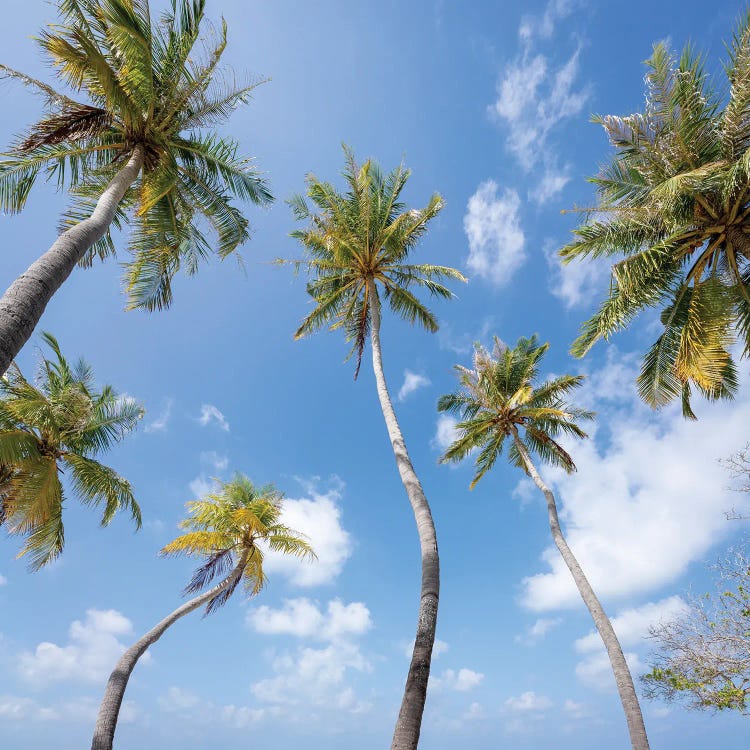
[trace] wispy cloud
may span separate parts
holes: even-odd
[[[229,424],[223,413],[213,404],[203,404],[201,407],[201,412],[198,420],[201,426],[206,426],[213,422],[217,424],[222,430],[228,432],[230,429]]]
[[[171,398],[167,398],[164,403],[164,407],[157,417],[152,420],[145,425],[144,429],[146,433],[161,432],[167,431],[166,430],[171,417],[174,400]]]

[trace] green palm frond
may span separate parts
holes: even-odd
[[[44,29],[38,41],[60,80],[82,100],[77,101],[54,90],[45,83],[1,65],[0,77],[16,80],[44,96],[46,111],[40,120],[28,128],[11,150],[0,158],[0,211],[13,213],[22,210],[38,176],[56,180],[58,189],[69,190],[74,201],[63,217],[61,228],[68,228],[89,216],[104,189],[139,145],[145,154],[142,172],[123,198],[114,223],[116,228],[132,226],[125,277],[129,308],[161,309],[172,303],[171,279],[180,269],[192,274],[209,257],[225,258],[249,239],[248,220],[234,201],[265,205],[273,200],[268,184],[251,159],[240,155],[237,143],[209,129],[223,123],[239,105],[246,104],[261,80],[238,82],[220,66],[226,46],[226,23],[216,35],[204,34],[205,49],[196,48],[204,18],[205,0],[171,0],[161,18],[152,20],[148,0],[56,0],[62,22]],[[116,252],[109,232],[86,253],[80,264],[88,267],[97,256],[104,259]],[[216,234],[218,243],[205,237],[206,228]]]
[[[411,173],[401,164],[386,175],[372,159],[358,165],[350,148],[344,145],[345,167],[342,174],[348,189],[344,194],[330,184],[308,174],[306,196],[295,195],[288,201],[295,219],[307,222],[308,226],[291,234],[305,249],[305,259],[282,262],[305,268],[309,275],[307,290],[313,300],[314,308],[304,319],[295,334],[297,339],[325,327],[343,329],[356,361],[355,378],[358,374],[366,341],[371,329],[372,306],[384,299],[395,314],[432,332],[439,328],[435,316],[415,294],[415,290],[422,290],[437,298],[449,298],[454,295],[443,282],[448,280],[465,281],[465,277],[457,270],[443,266],[407,263],[408,257],[425,234],[429,224],[445,206],[441,196],[435,194],[423,209],[408,209],[399,198]]]
[[[574,240],[560,251],[564,263],[588,257],[623,256],[613,265],[610,292],[594,316],[585,322],[570,351],[576,356],[584,356],[595,343],[630,325],[639,313],[651,307],[660,310],[663,331],[645,355],[638,383],[642,398],[656,408],[680,397],[686,418],[693,416],[689,395],[695,390],[710,399],[733,397],[736,387],[736,365],[732,358],[734,336],[740,335],[746,354],[750,351],[750,290],[750,128],[750,13],[744,12],[729,46],[725,70],[729,83],[729,96],[721,100],[705,72],[702,58],[688,45],[679,57],[663,43],[657,44],[647,64],[645,109],[628,117],[598,116],[593,120],[604,127],[615,152],[593,181],[598,187],[599,204],[589,211]]]
[[[529,455],[537,455],[541,460],[570,472],[575,471],[575,465],[570,455],[558,440],[559,436],[581,439],[587,436],[578,423],[594,419],[594,413],[570,405],[565,399],[583,383],[583,376],[563,375],[538,383],[539,367],[549,345],[541,343],[534,337],[519,339],[514,348],[507,347],[496,337],[492,352],[476,344],[472,369],[456,366],[460,389],[440,397],[437,411],[454,414],[459,420],[455,427],[457,436],[441,457],[440,462],[459,462],[471,454],[475,455],[476,472],[470,485],[472,489],[493,466],[502,453],[506,438],[511,440],[507,455],[510,462],[528,473],[529,469],[515,441],[521,441]]]
[[[143,415],[143,408],[132,398],[119,396],[110,385],[96,390],[91,367],[83,359],[72,364],[65,358],[56,339],[47,332],[40,336],[52,353],[53,357],[41,359],[35,383],[29,382],[14,364],[0,381],[0,453],[2,508],[2,522],[9,532],[26,539],[21,555],[29,555],[31,569],[35,570],[60,555],[64,545],[62,476],[74,495],[84,504],[103,505],[102,524],[107,525],[120,510],[128,510],[139,528],[141,521],[141,513],[129,483],[110,468],[98,462],[93,457],[109,450],[135,428]]]

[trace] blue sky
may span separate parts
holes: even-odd
[[[558,211],[593,199],[586,178],[607,155],[606,138],[588,120],[590,113],[630,113],[643,104],[643,65],[653,42],[669,36],[677,47],[692,38],[717,69],[740,5],[722,0],[711,4],[633,1],[624,9],[588,0],[537,2],[274,2],[208,0],[209,17],[226,16],[231,36],[226,58],[236,68],[272,78],[227,126],[268,175],[278,202],[268,210],[248,209],[255,235],[244,251],[246,274],[231,260],[206,266],[196,278],[177,280],[173,308],[160,314],[125,313],[116,262],[75,273],[50,305],[40,327],[55,333],[69,357],[86,355],[100,379],[141,400],[148,410],[143,426],[107,459],[135,485],[146,523],[137,535],[124,516],[102,531],[93,515],[70,502],[66,510],[66,552],[60,562],[33,576],[15,558],[17,541],[2,539],[0,555],[0,746],[21,750],[85,747],[104,681],[122,648],[178,604],[191,564],[157,558],[156,551],[174,536],[186,500],[235,470],[277,485],[289,496],[288,521],[311,535],[321,560],[307,568],[270,561],[271,584],[254,602],[235,601],[205,621],[194,615],[175,626],[137,669],[128,691],[116,745],[123,750],[152,746],[191,750],[225,744],[381,748],[390,740],[415,626],[419,567],[415,528],[386,437],[368,362],[355,384],[340,335],[326,333],[295,343],[291,335],[308,306],[303,281],[268,261],[299,255],[285,198],[302,189],[305,172],[333,179],[342,166],[341,141],[390,168],[403,158],[413,171],[405,199],[420,206],[438,189],[448,203],[415,257],[462,268],[471,279],[454,300],[435,305],[442,331],[432,336],[386,316],[382,333],[386,371],[408,445],[436,516],[443,572],[437,651],[421,746],[440,750],[465,739],[475,748],[627,748],[618,701],[588,616],[550,544],[544,504],[516,469],[501,464],[470,494],[471,467],[445,468],[435,462],[452,426],[435,413],[436,397],[454,387],[452,365],[469,361],[472,342],[532,334],[552,342],[547,369],[591,374],[580,400],[600,413],[591,440],[573,448],[579,471],[573,478],[545,472],[557,489],[570,542],[613,618],[636,674],[645,671],[648,625],[678,610],[687,589],[707,590],[706,567],[743,529],[723,513],[744,503],[717,462],[746,444],[750,397],[746,384],[734,403],[700,408],[700,422],[687,424],[674,409],[654,414],[639,404],[632,381],[655,322],[648,317],[582,362],[570,360],[566,347],[607,283],[606,267],[580,266],[561,271],[552,257],[576,221]],[[21,216],[0,217],[0,285],[4,288],[51,243],[65,198],[40,185]],[[645,703],[653,750],[745,747],[742,718],[691,714],[675,706]],[[49,75],[29,37],[55,16],[50,4],[35,0],[5,8],[0,36],[2,62],[41,77]],[[5,144],[38,114],[38,102],[27,92],[3,82],[0,142]],[[27,372],[39,358],[33,341],[18,359]]]

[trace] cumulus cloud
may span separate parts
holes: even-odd
[[[201,726],[218,725],[236,729],[243,729],[257,724],[270,713],[267,709],[248,706],[237,706],[233,704],[221,705],[216,704],[180,687],[173,686],[157,699],[157,704],[161,712],[172,715],[178,718],[181,724],[187,724]]]
[[[344,603],[339,599],[334,599],[328,602],[327,608],[323,610],[318,603],[305,598],[286,599],[281,608],[275,609],[264,605],[248,612],[247,621],[257,632],[265,634],[286,634],[301,638],[313,638],[323,640],[336,640],[344,637],[362,635],[372,627],[372,622],[368,608],[361,602]]]
[[[498,286],[507,284],[526,259],[525,248],[525,236],[521,227],[519,214],[520,198],[515,190],[507,188],[499,195],[499,185],[493,180],[487,180],[479,185],[475,193],[469,199],[464,220],[464,228],[469,244],[469,254],[466,264],[471,271]]]
[[[401,403],[410,395],[419,389],[430,385],[431,381],[425,375],[413,372],[408,369],[404,370],[404,381],[399,390],[397,397]]]
[[[655,413],[638,402],[633,383],[637,370],[637,358],[611,356],[582,394],[603,414],[617,415],[611,430],[598,432],[595,439],[569,445],[579,472],[569,476],[556,470],[545,469],[545,474],[556,490],[568,541],[599,596],[606,598],[649,592],[674,580],[730,531],[723,512],[739,501],[737,495],[727,488],[727,474],[717,461],[732,454],[747,441],[747,424],[750,419],[750,393],[746,388],[733,402],[696,403],[699,422],[684,421],[678,406]],[[542,611],[580,605],[580,598],[570,575],[556,549],[550,545],[542,556],[548,570],[523,579],[522,603],[533,610]],[[742,496],[743,509],[749,500]]]
[[[606,290],[605,283],[610,274],[610,264],[604,259],[589,258],[562,265],[558,252],[560,246],[554,242],[547,242],[544,249],[550,273],[549,288],[552,294],[562,301],[567,310],[590,303],[593,298],[597,300],[601,298]]]
[[[481,683],[484,678],[484,674],[467,668],[462,668],[458,670],[448,669],[444,670],[440,676],[434,675],[430,677],[429,682],[431,687],[436,690],[452,690],[462,692],[466,692],[475,688]]]
[[[546,696],[536,694],[534,691],[527,691],[516,697],[512,696],[507,699],[504,703],[504,708],[507,712],[516,713],[540,713],[545,711],[553,706],[553,702]]]
[[[22,652],[18,659],[18,670],[23,679],[36,686],[43,686],[51,683],[72,680],[95,683],[101,683],[108,677],[114,665],[126,648],[121,639],[133,635],[132,622],[118,611],[89,609],[86,613],[84,620],[76,620],[69,626],[69,643],[62,646],[49,642],[41,642],[33,652]],[[146,653],[146,662],[150,659]]]
[[[452,444],[457,437],[456,427],[458,420],[446,414],[441,414],[437,419],[435,435],[432,440],[433,447],[443,452]]]
[[[296,499],[288,498],[284,501],[281,522],[306,536],[318,558],[313,561],[296,559],[271,550],[267,550],[265,566],[268,575],[280,574],[296,586],[308,587],[330,583],[337,578],[352,551],[352,542],[349,534],[341,524],[341,503],[343,484],[338,479],[327,493],[320,493],[312,486],[307,486],[309,497]]]
[[[163,408],[159,415],[145,425],[144,429],[146,433],[161,432],[165,432],[171,417],[173,404],[173,398],[167,398]]]
[[[201,426],[206,426],[211,423],[215,423],[224,431],[229,432],[229,424],[223,413],[214,405],[210,404],[202,404],[200,416],[197,418]]]
[[[446,642],[436,638],[433,645],[432,657],[434,660],[449,650],[449,644]],[[403,652],[406,658],[411,659],[415,643],[414,638],[410,642],[402,644],[403,646]]]

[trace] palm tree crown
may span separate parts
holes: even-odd
[[[640,311],[652,307],[660,309],[663,331],[646,355],[638,382],[642,399],[657,408],[681,395],[685,417],[695,418],[689,403],[693,386],[709,399],[732,397],[738,383],[731,351],[737,333],[744,344],[744,356],[750,353],[750,108],[750,12],[744,16],[729,48],[729,60],[725,67],[729,81],[727,101],[710,85],[700,57],[688,46],[678,60],[663,43],[657,44],[648,65],[645,111],[625,117],[609,116],[593,118],[604,128],[616,152],[593,182],[598,186],[599,204],[575,233],[577,238],[560,252],[565,262],[582,257],[625,256],[613,265],[610,292],[598,312],[584,325],[572,351],[582,357],[597,340],[627,326]]]
[[[0,381],[0,520],[10,533],[27,537],[21,555],[30,554],[30,569],[38,569],[57,557],[62,551],[64,544],[63,510],[65,491],[60,475],[67,476],[69,489],[85,504],[103,505],[101,525],[107,525],[118,511],[128,509],[139,528],[141,523],[141,513],[129,483],[110,468],[99,463],[94,456],[107,451],[135,427],[143,415],[143,408],[131,398],[118,396],[110,385],[95,391],[91,367],[82,360],[73,366],[64,358],[57,342],[50,334],[42,334],[55,356],[55,360],[42,359],[35,385],[26,380],[15,363]]]
[[[511,463],[527,471],[526,463],[513,439],[517,436],[529,453],[538,455],[542,460],[571,472],[575,471],[575,465],[571,457],[555,438],[565,434],[583,438],[587,436],[576,421],[592,419],[594,415],[590,412],[570,406],[565,399],[566,395],[580,386],[584,376],[560,376],[536,385],[539,363],[548,348],[548,344],[539,344],[534,336],[520,339],[514,348],[507,347],[496,337],[492,353],[477,344],[472,369],[456,366],[461,388],[456,392],[442,396],[438,403],[438,411],[455,414],[459,419],[456,428],[458,436],[441,457],[441,462],[458,462],[477,449],[476,473],[470,486],[474,487],[502,453],[506,438],[512,439],[507,454]]]
[[[233,197],[262,204],[273,200],[265,183],[247,158],[239,157],[237,143],[209,129],[226,119],[239,104],[246,102],[258,81],[241,82],[218,67],[226,45],[226,23],[205,41],[205,59],[195,52],[206,0],[173,0],[158,24],[152,22],[148,0],[57,0],[62,22],[43,31],[38,41],[65,86],[86,97],[82,103],[27,75],[0,64],[0,75],[17,79],[43,95],[48,112],[21,137],[0,163],[0,211],[21,211],[39,173],[70,187],[75,201],[64,216],[62,229],[74,225],[88,216],[113,176],[137,152],[143,162],[140,176],[126,193],[114,219],[118,228],[126,220],[132,224],[125,281],[130,307],[159,308],[168,306],[172,300],[171,280],[180,267],[192,275],[201,260],[215,253],[225,258],[249,237],[247,220],[231,201]],[[82,258],[84,266],[115,252],[109,231]],[[219,239],[215,249],[204,234],[204,223],[214,229]]]
[[[332,329],[343,328],[357,358],[357,373],[371,322],[372,299],[380,286],[392,310],[410,323],[417,322],[432,333],[439,328],[435,317],[413,293],[409,287],[422,287],[436,297],[448,298],[454,296],[441,282],[445,279],[466,280],[457,270],[443,266],[407,263],[407,257],[425,233],[428,224],[444,207],[443,199],[436,192],[424,209],[407,209],[399,197],[411,173],[402,164],[385,176],[372,160],[357,165],[351,151],[345,147],[347,163],[343,174],[349,190],[342,194],[334,186],[311,175],[307,179],[307,196],[318,211],[313,212],[301,195],[290,200],[296,219],[309,221],[308,228],[291,233],[307,249],[308,257],[302,263],[312,275],[306,290],[314,298],[315,306],[297,330],[296,337],[300,338],[329,324]]]
[[[164,555],[181,554],[203,558],[205,562],[197,569],[185,590],[186,594],[196,593],[202,590],[217,576],[223,577],[240,564],[241,574],[207,603],[206,612],[210,613],[228,601],[240,580],[244,580],[246,595],[253,596],[260,592],[267,580],[263,568],[264,552],[269,550],[300,558],[315,558],[315,554],[306,538],[280,522],[282,510],[283,494],[270,485],[257,487],[245,476],[238,473],[231,482],[221,484],[219,490],[187,504],[189,516],[179,524],[186,532],[165,546],[160,553]]]

